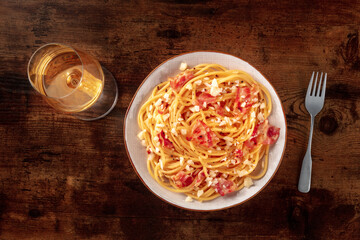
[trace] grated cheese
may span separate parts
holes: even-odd
[[[253,185],[253,182],[251,178],[250,177],[246,177],[244,180],[244,185],[247,189],[248,188]]]
[[[170,114],[168,113],[166,114],[164,114],[163,117],[163,121],[166,121],[170,116]]]
[[[261,113],[259,113],[257,117],[260,122],[263,122],[264,120],[264,115]]]
[[[223,139],[226,141],[232,142],[234,139],[231,137],[225,136]]]
[[[164,96],[165,102],[168,102],[170,95],[167,93],[165,93]]]
[[[192,202],[194,200],[189,196],[187,196],[185,200],[187,202]]]
[[[172,128],[171,131],[172,134],[176,136],[178,136],[178,135],[175,128]]]
[[[196,85],[201,85],[202,83],[202,81],[200,80],[198,80],[194,82]]]
[[[179,160],[180,158],[180,165],[182,166],[184,162],[184,157],[180,157]]]
[[[249,165],[250,167],[251,163],[251,160],[250,162],[247,158],[243,163],[245,165]]]
[[[154,159],[155,155],[154,153],[150,153],[148,156],[147,160],[150,161]]]
[[[187,66],[187,63],[183,62],[180,64],[179,70],[183,71],[186,70]]]
[[[160,97],[155,103],[154,105],[157,107],[161,105],[162,101],[162,100]]]
[[[255,118],[256,117],[256,113],[254,112],[255,111],[251,112],[251,118]]]
[[[190,168],[189,164],[188,166],[187,164],[185,168],[187,171],[191,171]]]
[[[143,140],[144,138],[144,134],[146,133],[146,129],[143,130],[137,135],[140,140]]]
[[[227,123],[228,123],[231,127],[232,123],[229,117],[226,117],[224,118],[226,122]]]
[[[242,171],[237,171],[237,172],[240,178],[241,177],[246,175],[249,173],[245,170],[240,170]]]
[[[219,87],[216,79],[213,79],[212,82],[210,90],[210,94],[215,97],[221,93],[222,91],[221,87],[220,89]]]
[[[221,121],[219,125],[219,126],[223,126],[227,124],[226,123],[225,121]]]

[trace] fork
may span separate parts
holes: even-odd
[[[323,79],[323,72],[321,72],[318,85],[317,83],[319,72],[316,73],[315,81],[314,85],[313,83],[315,72],[313,72],[307,91],[305,101],[305,106],[311,117],[311,124],[307,150],[302,163],[301,171],[298,186],[298,191],[305,193],[309,192],[311,183],[312,160],[311,155],[311,148],[313,131],[314,119],[316,115],[320,112],[324,105],[325,93],[327,76],[326,72]]]

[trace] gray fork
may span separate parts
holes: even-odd
[[[298,191],[305,193],[309,192],[311,183],[312,160],[311,155],[311,148],[313,131],[314,119],[316,115],[320,112],[324,105],[325,93],[327,76],[326,72],[323,79],[323,73],[321,73],[318,85],[317,82],[319,73],[317,71],[314,85],[313,83],[315,72],[313,72],[307,91],[305,102],[305,106],[311,117],[311,123],[309,139],[308,143],[308,147],[302,163],[301,171],[298,186]]]

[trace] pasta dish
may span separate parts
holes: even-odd
[[[266,174],[268,163],[268,154],[270,145],[276,142],[279,136],[280,129],[270,124],[268,120],[272,108],[271,97],[267,89],[255,80],[246,72],[239,70],[229,70],[219,64],[201,64],[189,69],[186,63],[181,63],[179,74],[172,77],[156,86],[147,100],[141,107],[138,114],[138,123],[141,131],[138,135],[148,154],[147,161],[147,168],[152,177],[163,187],[172,191],[187,194],[186,201],[207,201],[253,185],[253,180],[259,179]]]

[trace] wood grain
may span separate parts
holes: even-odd
[[[105,1],[88,0],[75,3],[71,1],[7,1],[0,3],[0,182],[0,239],[264,239],[360,239],[360,124],[359,120],[360,74],[359,34],[360,18],[360,4],[356,1],[213,1],[209,0]],[[254,198],[240,206],[217,212],[200,213],[178,209],[158,199],[145,188],[132,169],[125,152],[122,129],[125,112],[137,88],[150,71],[163,61],[175,55],[193,50],[215,50],[232,54],[249,62],[263,73],[272,83],[283,102],[288,124],[287,148],[281,167],[266,189]],[[114,74],[119,86],[119,101],[109,116],[99,121],[84,122],[54,111],[36,95],[29,85],[26,74],[27,63],[31,55],[39,46],[51,42],[61,42],[83,49],[94,56]],[[312,188],[310,194],[300,194],[296,188],[302,159],[306,150],[310,119],[304,105],[304,96],[312,71],[327,71],[328,79],[325,106],[316,118],[312,150],[313,160]]]

